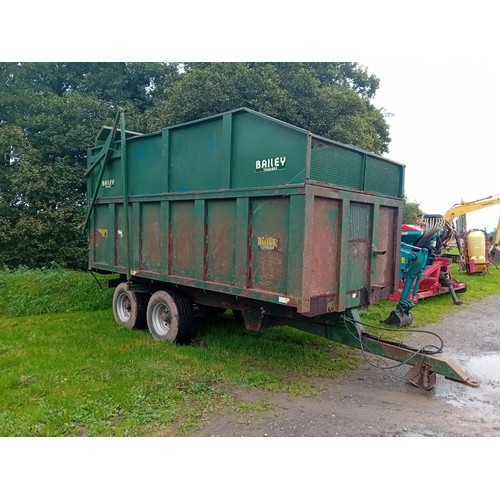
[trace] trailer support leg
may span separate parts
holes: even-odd
[[[436,375],[430,368],[429,364],[422,362],[418,362],[405,374],[405,378],[412,384],[420,388],[425,390],[429,390],[433,388],[436,382]]]

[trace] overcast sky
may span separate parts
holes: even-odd
[[[500,138],[500,101],[498,97],[500,77],[500,71],[497,65],[471,61],[447,62],[442,60],[435,62],[365,62],[360,59],[359,63],[365,66],[380,79],[380,86],[374,104],[378,107],[383,107],[394,116],[387,118],[390,128],[391,141],[387,157],[406,165],[405,179],[405,190],[408,200],[418,202],[426,213],[443,213],[454,204],[500,194],[500,160],[497,149]],[[500,204],[467,215],[467,227],[491,230],[496,229],[500,213]]]

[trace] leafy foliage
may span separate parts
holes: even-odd
[[[414,201],[415,202],[409,202],[405,197],[404,202],[402,220],[403,224],[411,224],[415,223],[419,215],[423,213],[418,202]]]
[[[186,63],[186,73],[171,86],[167,98],[159,101],[151,110],[151,123],[157,128],[187,121],[241,107],[248,107],[337,141],[352,144],[377,153],[382,153],[388,150],[389,139],[388,126],[381,111],[375,108],[370,102],[378,87],[378,79],[354,63]]]

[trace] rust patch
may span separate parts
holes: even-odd
[[[248,236],[249,240],[248,247],[248,254],[247,277],[247,288],[253,288],[253,273],[252,269],[253,265],[253,260],[252,243],[251,245],[253,234],[253,226],[250,220],[248,228]]]
[[[180,201],[171,203],[170,208],[170,236],[169,234],[170,243],[169,247],[170,255],[169,270],[171,274],[190,277],[194,276],[194,256],[193,239],[194,217],[194,201]]]
[[[159,270],[161,266],[161,243],[160,214],[160,203],[143,203],[142,208],[140,231],[140,247],[139,268],[147,270]]]
[[[346,262],[345,261],[346,269],[342,274],[345,281],[344,285],[347,290],[352,290],[354,293],[347,292],[346,297],[346,307],[353,307],[362,306],[366,296],[359,292],[365,288],[370,286],[371,280],[372,236],[372,214],[373,206],[368,204],[356,203],[350,203],[350,218],[348,226],[348,250]]]
[[[339,233],[340,229],[340,203],[337,199],[315,198],[314,203],[314,214],[312,226],[312,230],[306,233],[312,244],[310,259],[304,260],[308,270],[306,278],[309,286],[309,293],[311,297],[311,308],[320,306],[321,301],[320,297],[334,297],[338,293],[340,272],[339,267],[341,237]],[[313,306],[313,299],[319,301],[317,306]]]
[[[288,238],[290,201],[288,197],[272,197],[270,198],[260,198],[252,200],[251,207],[252,235],[250,239],[252,282],[253,288],[286,295],[288,279]],[[260,242],[266,245],[270,250],[259,249],[259,237],[261,238]],[[279,241],[279,252],[275,247]],[[300,272],[298,269],[292,272]]]
[[[113,257],[111,245],[113,221],[109,219],[109,209],[108,205],[96,205],[94,211],[93,229],[90,234],[90,246],[93,250],[93,258],[95,262],[99,262],[108,265],[113,265]]]
[[[206,250],[205,259],[205,275],[207,280],[228,284],[235,284],[235,269],[236,229],[238,222],[236,219],[236,200],[218,200],[208,202],[207,207],[207,218],[205,230],[205,246]]]
[[[319,295],[310,297],[310,309],[309,316],[316,316],[336,311],[336,294],[327,294],[325,295]]]

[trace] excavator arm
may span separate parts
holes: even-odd
[[[414,304],[414,297],[418,291],[419,285],[423,275],[422,272],[427,262],[428,256],[428,252],[427,248],[413,246],[402,242],[401,247],[401,258],[405,260],[405,267],[403,273],[404,284],[400,300],[395,309],[383,323],[401,326],[409,326],[413,320],[411,309]]]
[[[500,195],[496,195],[494,196],[490,196],[473,201],[469,202],[464,202],[457,204],[453,205],[443,216],[446,221],[451,221],[457,218],[462,215],[485,208],[499,204],[500,204]]]

